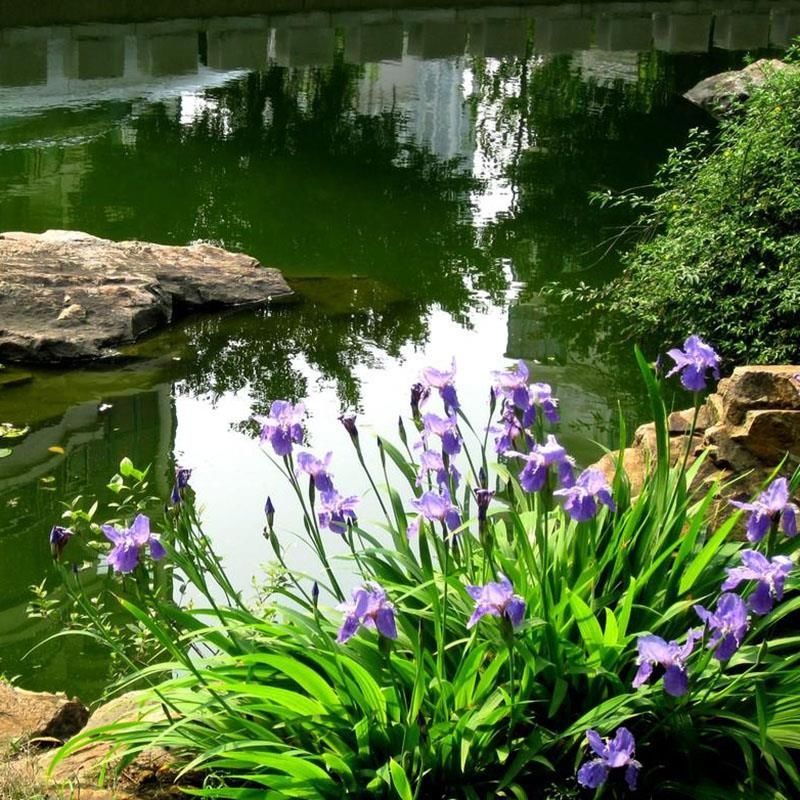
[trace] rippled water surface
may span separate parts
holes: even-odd
[[[680,96],[701,77],[741,63],[744,51],[780,50],[800,27],[800,11],[755,2],[745,11],[687,3],[678,15],[644,4],[373,11],[0,29],[0,230],[79,229],[105,237],[181,244],[207,239],[281,269],[300,297],[297,304],[191,319],[131,349],[117,367],[0,372],[22,382],[0,388],[0,420],[32,428],[0,464],[0,673],[20,676],[24,685],[96,695],[105,680],[105,661],[80,638],[51,642],[22,657],[54,630],[25,616],[31,585],[54,580],[46,536],[67,498],[96,495],[107,515],[107,482],[123,455],[152,468],[153,489],[166,497],[175,462],[188,466],[208,530],[238,584],[246,588],[271,556],[260,534],[265,496],[272,494],[294,569],[315,573],[289,497],[257,443],[249,419],[278,397],[306,400],[310,442],[317,451],[334,450],[334,472],[341,487],[361,493],[365,481],[349,464],[350,444],[335,418],[344,409],[358,409],[364,438],[374,431],[395,435],[397,416],[407,413],[408,389],[423,365],[457,363],[460,392],[479,429],[485,425],[488,372],[523,357],[536,379],[550,382],[562,403],[561,437],[583,464],[619,440],[618,410],[632,425],[647,417],[634,372],[600,342],[615,339],[601,317],[578,330],[571,320],[569,303],[549,301],[539,290],[553,282],[575,290],[604,281],[618,271],[617,237],[630,218],[590,202],[590,193],[648,185],[669,148],[684,143],[690,128],[711,123]],[[361,519],[376,516],[367,501]]]

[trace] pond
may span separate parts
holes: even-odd
[[[105,660],[82,639],[59,639],[26,653],[56,631],[25,616],[33,585],[55,580],[46,535],[73,496],[97,497],[106,516],[111,495],[105,487],[123,456],[150,467],[154,493],[166,498],[176,462],[193,469],[192,482],[209,534],[244,591],[272,556],[262,537],[264,499],[271,494],[293,569],[313,573],[309,552],[290,532],[301,529],[287,490],[260,449],[252,419],[278,397],[306,401],[310,445],[318,452],[333,450],[338,482],[362,493],[364,480],[348,464],[349,441],[335,419],[343,410],[358,410],[361,430],[395,435],[397,417],[408,413],[408,390],[423,366],[457,364],[459,389],[468,410],[485,402],[490,371],[524,358],[536,380],[548,381],[562,401],[561,437],[580,463],[589,463],[620,440],[620,410],[629,428],[648,417],[634,371],[611,348],[616,336],[600,318],[576,328],[568,306],[540,290],[553,283],[578,292],[616,273],[629,217],[591,202],[590,193],[647,185],[670,148],[684,142],[691,127],[711,124],[680,95],[702,77],[742,63],[743,51],[778,50],[787,43],[800,17],[764,2],[743,15],[723,7],[667,14],[662,3],[630,5],[363,11],[20,28],[0,30],[0,223],[3,230],[79,229],[104,237],[181,244],[203,240],[248,253],[283,272],[299,296],[297,304],[194,318],[128,349],[117,366],[0,372],[0,421],[31,428],[0,466],[0,671],[30,688],[64,689],[91,700],[105,684]],[[365,501],[362,520],[375,515]]]

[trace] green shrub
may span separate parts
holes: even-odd
[[[697,332],[720,344],[722,352],[733,363],[771,363],[797,360],[800,349],[800,66],[774,72],[737,114],[722,121],[718,133],[694,132],[685,148],[672,152],[656,181],[657,195],[637,222],[646,234],[626,257],[624,273],[595,297],[604,309],[620,319],[626,334],[637,340],[669,341]]]
[[[438,477],[457,501],[457,521],[443,488],[431,494],[429,474],[418,484],[419,457],[401,421],[399,447],[379,438],[380,479],[368,472],[363,439],[352,422],[350,440],[385,513],[381,524],[367,525],[352,517],[347,504],[325,516],[333,501],[324,486],[300,486],[293,453],[274,460],[302,503],[306,535],[319,556],[327,583],[321,596],[345,599],[326,551],[326,537],[342,536],[350,548],[352,566],[365,588],[383,587],[391,605],[343,609],[363,625],[354,635],[337,612],[325,608],[312,580],[287,570],[275,585],[276,609],[269,617],[248,608],[228,579],[201,528],[183,472],[159,542],[138,522],[135,535],[106,530],[115,547],[108,561],[130,572],[118,578],[118,599],[134,631],[146,628],[159,656],[124,677],[114,689],[149,683],[151,704],[162,711],[162,721],[120,724],[80,734],[62,749],[59,759],[96,739],[109,740],[128,758],[157,744],[172,749],[185,770],[205,777],[195,796],[244,800],[274,798],[565,798],[587,793],[576,785],[576,768],[589,757],[585,736],[590,728],[607,737],[625,725],[637,739],[636,758],[642,763],[639,797],[796,797],[800,787],[795,757],[800,745],[800,636],[794,632],[799,601],[796,576],[789,575],[786,598],[769,613],[750,616],[748,630],[735,632],[736,653],[718,661],[712,631],[702,629],[693,604],[714,607],[727,568],[736,566],[747,544],[732,535],[738,512],[715,530],[708,523],[719,487],[693,498],[688,491],[699,466],[669,465],[666,416],[658,377],[638,355],[656,421],[660,448],[656,465],[638,497],[631,499],[626,476],[618,470],[613,482],[613,503],[598,489],[599,504],[567,511],[555,483],[570,484],[571,465],[546,432],[545,415],[554,416],[545,385],[534,384],[536,419],[526,418],[506,400],[500,408],[518,449],[532,452],[526,474],[512,451],[496,459],[487,449],[488,434],[458,416],[458,442],[442,440],[444,470],[457,460],[465,475],[458,490],[452,477]],[[696,629],[699,639],[685,663],[689,691],[667,694],[658,671],[639,689],[632,688],[642,636],[650,634],[683,643]],[[80,576],[63,569],[74,602],[100,623],[85,630],[119,652],[124,635],[115,634],[81,591]],[[477,587],[496,580],[501,573],[513,584],[501,605],[469,627]],[[143,547],[149,543],[162,571],[164,563],[202,600],[189,607],[168,598]],[[283,422],[266,424],[266,443],[283,448],[302,437],[298,414],[276,403]],[[794,554],[799,541],[780,534],[776,515],[760,548],[770,556]],[[282,564],[283,547],[269,502],[265,536]],[[603,790],[606,797],[628,793],[615,768]],[[431,510],[437,502],[442,524],[413,516],[410,508]],[[415,414],[415,423],[432,449],[438,436]],[[123,471],[136,481],[141,474],[128,463]],[[494,486],[494,496],[472,490]],[[58,529],[60,545],[72,537]],[[736,590],[749,595],[752,582]]]

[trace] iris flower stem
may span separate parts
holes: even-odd
[[[389,514],[382,497],[366,464],[359,441],[354,441],[354,445],[359,462],[368,480],[373,492],[390,527],[392,527],[394,523]]]
[[[344,595],[328,560],[315,518],[308,510],[303,494],[292,468],[291,457],[286,455],[285,459],[287,476],[298,498],[305,517],[309,524],[309,529],[318,555],[328,577],[332,591],[340,602],[344,600]]]

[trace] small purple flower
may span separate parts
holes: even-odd
[[[699,392],[706,388],[707,371],[711,371],[715,379],[720,379],[719,363],[721,359],[711,346],[702,341],[699,336],[693,335],[687,338],[684,344],[684,351],[677,348],[670,349],[667,354],[674,360],[676,365],[667,375],[667,378],[679,372],[681,373],[681,383],[688,391]]]
[[[610,487],[603,472],[594,468],[588,468],[582,472],[572,486],[554,491],[552,494],[565,497],[564,506],[565,510],[574,521],[583,522],[591,519],[598,513],[598,502],[606,505],[612,512],[616,510],[613,500]]]
[[[424,415],[423,419],[424,431],[423,435],[435,435],[441,439],[443,452],[451,456],[457,455],[461,449],[461,442],[458,431],[457,419],[455,414],[448,415],[445,419],[431,413]]]
[[[427,367],[422,370],[421,376],[421,380],[424,386],[430,389],[437,389],[445,405],[446,411],[456,411],[460,408],[454,383],[456,371],[455,359],[453,358],[451,362],[451,369],[442,371],[432,367]]]
[[[757,581],[757,586],[749,598],[748,605],[755,614],[763,615],[772,610],[774,602],[782,600],[786,578],[794,565],[792,559],[785,556],[777,556],[770,560],[757,551],[747,549],[741,552],[742,567],[727,568],[728,576],[721,588],[725,591],[733,590],[743,581]]]
[[[663,671],[663,685],[666,693],[676,697],[685,695],[688,690],[688,679],[685,662],[692,652],[695,643],[703,634],[699,631],[695,630],[688,633],[686,641],[682,646],[675,641],[667,642],[660,637],[653,635],[640,636],[637,640],[638,662],[639,668],[632,683],[633,688],[638,688],[652,678],[656,666]]]
[[[344,497],[335,490],[320,493],[321,509],[318,514],[318,518],[320,526],[338,534],[343,535],[347,530],[348,524],[354,524],[357,520],[355,509],[359,501],[357,496]]]
[[[319,459],[309,452],[300,452],[297,457],[297,472],[298,478],[301,473],[308,474],[313,481],[316,489],[321,492],[331,492],[334,488],[331,475],[328,470],[333,456],[332,452],[328,452],[323,459]]]
[[[421,486],[427,473],[435,473],[436,481],[437,486],[448,488],[452,479],[454,487],[458,487],[461,477],[459,472],[451,462],[447,467],[441,454],[437,452],[428,450],[423,450],[420,456],[420,467],[417,478],[417,485]]]
[[[468,585],[465,590],[475,602],[475,608],[466,626],[468,629],[473,627],[479,620],[485,616],[505,617],[511,624],[513,628],[517,628],[522,622],[525,612],[526,605],[524,599],[513,592],[513,587],[508,578],[500,573],[498,582],[490,582],[482,586]]]
[[[355,413],[344,413],[339,416],[339,420],[353,441],[358,440],[358,431],[356,423],[357,417]]]
[[[460,517],[457,507],[452,503],[449,491],[445,488],[441,488],[441,494],[430,491],[426,492],[418,499],[412,500],[411,504],[417,509],[424,518],[432,522],[444,522],[449,530],[453,530],[460,525]]]
[[[411,386],[411,399],[410,401],[413,419],[419,419],[420,415],[420,406],[426,401],[430,394],[430,388],[422,383],[418,382]]]
[[[478,512],[478,518],[479,526],[483,526],[486,522],[488,509],[492,499],[494,498],[495,492],[491,490],[483,488],[479,488],[474,491]]]
[[[789,485],[786,478],[777,478],[752,503],[736,501],[730,501],[732,506],[751,512],[747,526],[747,538],[752,542],[759,542],[779,521],[785,533],[792,538],[797,534],[797,520],[800,510],[794,503],[790,502]]]
[[[68,542],[74,534],[70,529],[55,525],[51,529],[49,539],[51,554],[54,559],[60,558]]]
[[[394,607],[388,600],[385,592],[377,583],[353,588],[351,600],[336,607],[346,615],[335,640],[340,644],[346,643],[357,631],[360,625],[375,630],[389,639],[397,639],[397,634]]]
[[[147,516],[140,514],[134,520],[130,529],[119,529],[110,525],[103,525],[102,530],[107,539],[112,542],[113,546],[107,558],[108,563],[118,572],[124,574],[133,572],[138,565],[141,551],[145,546],[149,546],[150,554],[154,561],[160,560],[166,556],[166,552],[158,536],[150,531],[150,521]]]
[[[274,523],[275,508],[270,496],[268,496],[265,505],[264,509],[268,527],[271,529]]]
[[[749,626],[746,604],[738,595],[728,592],[721,595],[718,600],[716,609],[713,613],[698,605],[693,606],[696,612],[711,633],[708,645],[709,649],[714,649],[714,657],[720,661],[728,661],[741,645]]]
[[[558,400],[552,396],[552,389],[550,385],[546,383],[532,383],[529,388],[529,404],[523,415],[523,423],[527,428],[534,424],[539,408],[541,410],[546,420],[552,424],[558,423],[560,416],[558,410]]]
[[[493,388],[496,392],[518,408],[523,411],[528,408],[530,400],[527,383],[529,376],[529,371],[524,361],[520,359],[516,366],[510,370],[497,371],[492,373],[494,381]]]
[[[291,455],[293,444],[302,444],[304,437],[303,420],[305,413],[305,406],[301,403],[294,405],[284,400],[275,400],[271,405],[268,416],[255,417],[262,426],[260,437],[262,443],[268,440],[277,456],[282,457]]]
[[[187,486],[192,473],[192,469],[181,467],[176,467],[175,472],[175,478],[170,499],[172,504],[176,505],[182,501],[183,491]]]
[[[586,788],[595,789],[604,784],[608,777],[611,769],[625,768],[625,780],[630,790],[635,790],[639,771],[642,765],[634,758],[635,750],[635,741],[633,735],[625,727],[619,727],[615,733],[614,738],[602,739],[596,731],[588,730],[586,734],[590,746],[597,758],[583,764],[577,773],[577,781]]]
[[[538,492],[544,488],[550,467],[556,467],[560,487],[567,488],[574,484],[574,476],[573,472],[574,460],[567,455],[566,451],[551,433],[544,444],[536,444],[528,454],[510,452],[506,454],[516,456],[526,459],[526,463],[519,475],[520,484],[526,492]]]
[[[488,431],[495,434],[495,449],[499,455],[506,454],[517,446],[517,442],[523,442],[529,448],[533,445],[533,440],[526,430],[512,405],[504,400],[500,422],[501,426],[491,426]]]

